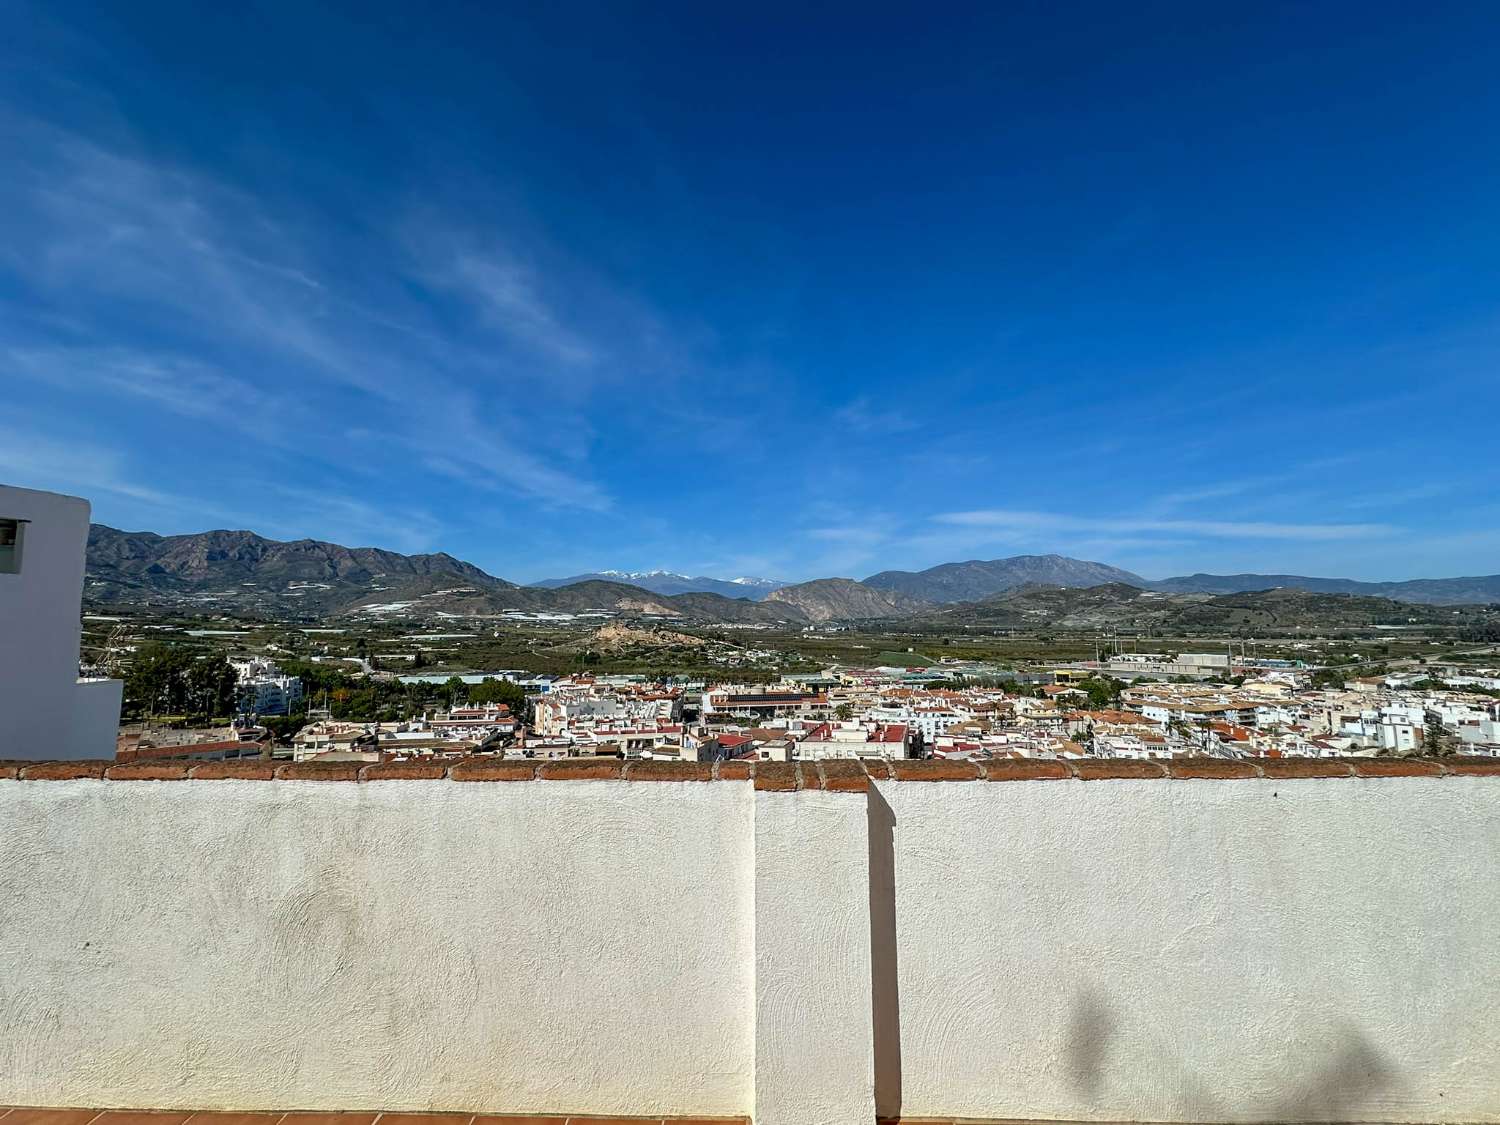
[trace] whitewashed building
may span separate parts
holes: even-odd
[[[230,661],[238,680],[238,706],[241,713],[267,716],[288,715],[303,699],[303,687],[299,677],[285,675],[273,662],[260,658]]]
[[[0,485],[0,759],[35,760],[114,758],[123,686],[119,680],[79,678],[80,619],[90,507],[82,498]]]

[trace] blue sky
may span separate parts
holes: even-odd
[[[1500,571],[1500,21],[1492,4],[727,5],[23,4],[0,0],[0,387],[0,480],[87,495],[103,523],[170,533],[228,526],[412,551],[444,549],[517,581],[607,567],[803,578],[1053,550],[1146,573],[1256,570],[1390,578]]]

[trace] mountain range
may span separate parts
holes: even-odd
[[[1500,601],[1500,575],[1462,577],[1446,579],[1420,579],[1395,582],[1368,582],[1337,578],[1323,578],[1278,574],[1248,574],[1226,575],[1195,574],[1147,583],[1148,588],[1172,592],[1196,592],[1224,594],[1274,588],[1292,588],[1321,593],[1337,593],[1387,598],[1408,603],[1432,605],[1482,604]]]
[[[608,570],[581,574],[565,578],[548,578],[530,584],[542,588],[556,588],[586,581],[602,581],[624,583],[640,587],[654,593],[668,596],[692,592],[712,593],[731,598],[748,598],[758,600],[775,590],[791,584],[780,580],[750,577],[720,579],[703,576],[691,576],[664,570],[633,572]]]
[[[1380,582],[1283,574],[1246,573],[1229,575],[1197,574],[1154,580],[1102,563],[1049,554],[947,563],[920,571],[884,570],[861,580],[861,585],[916,601],[946,604],[979,600],[1025,586],[1091,587],[1115,583],[1160,592],[1230,594],[1281,588],[1380,597],[1417,604],[1481,604],[1500,600],[1500,575]],[[532,583],[537,587],[555,588],[584,581],[624,582],[664,595],[708,591],[732,598],[764,599],[775,590],[794,585],[781,580],[746,578],[726,580],[657,570],[646,572],[601,571]],[[872,609],[876,606],[868,600],[860,603]],[[819,588],[832,595],[834,586]]]
[[[1011,589],[1031,585],[1082,587],[1117,584],[1170,593],[1231,594],[1282,588],[1387,598],[1403,602],[1433,605],[1478,604],[1500,601],[1500,575],[1387,582],[1375,582],[1281,574],[1246,573],[1230,575],[1199,574],[1153,580],[1108,565],[1053,554],[942,564],[919,572],[885,571],[865,579],[864,584],[937,603],[979,600]]]
[[[917,572],[894,570],[882,571],[863,580],[865,585],[929,602],[944,603],[982,599],[1009,589],[1031,585],[1086,587],[1113,583],[1148,588],[1148,581],[1133,573],[1100,563],[1074,559],[1055,554],[1037,556],[1025,555],[987,561],[975,560],[943,564]]]
[[[283,606],[301,602],[321,610],[341,601],[344,595],[398,589],[423,593],[459,582],[487,590],[519,589],[514,585],[447,554],[404,555],[376,548],[350,548],[317,540],[275,541],[247,531],[219,530],[187,535],[163,536],[149,532],[126,532],[93,523],[87,545],[85,594],[90,600],[112,602],[148,601],[166,605],[175,600],[221,600],[228,606],[272,596]]]
[[[305,616],[477,615],[513,612],[552,614],[601,613],[655,616],[687,621],[795,625],[833,621],[904,621],[942,626],[973,625],[1014,628],[1043,623],[1072,627],[1141,624],[1157,627],[1274,627],[1279,623],[1410,624],[1440,619],[1411,607],[1500,602],[1500,576],[1379,583],[1285,575],[1195,575],[1154,581],[1104,564],[1052,555],[948,563],[919,572],[885,571],[864,580],[829,578],[787,585],[769,580],[716,580],[658,572],[639,574],[599,572],[522,587],[445,553],[406,555],[374,548],[350,548],[317,540],[275,541],[244,530],[170,536],[123,531],[96,524],[90,528],[85,596],[91,605],[139,606]]]
[[[403,555],[374,548],[349,548],[316,540],[274,541],[247,531],[219,531],[172,536],[122,531],[94,523],[88,540],[85,595],[90,604],[323,616],[354,614],[376,617],[409,611],[457,615],[492,614],[510,611],[574,614],[595,611],[731,622],[805,622],[809,619],[792,605],[766,607],[753,600],[697,591],[665,596],[630,583],[588,578],[555,588],[517,585],[446,554]]]
[[[881,590],[847,578],[827,578],[782,587],[768,594],[763,604],[793,609],[810,621],[859,620],[912,616],[930,607],[927,603],[903,594]]]
[[[1162,592],[1119,583],[1086,587],[1024,586],[981,600],[938,607],[921,618],[924,627],[966,628],[1123,630],[1133,632],[1203,631],[1263,634],[1309,628],[1407,627],[1414,625],[1474,625],[1494,618],[1484,607],[1467,606],[1460,608],[1418,605],[1375,596],[1341,593],[1318,593],[1289,587],[1223,594]]]

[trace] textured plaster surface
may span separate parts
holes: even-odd
[[[0,782],[0,1105],[549,1111],[633,1114],[733,1114],[750,1112],[752,1097],[753,921],[752,793],[747,785],[552,781],[532,784],[249,782],[79,782]]]
[[[1500,1020],[1500,798],[1492,779],[1390,780],[1024,782],[960,785],[882,783],[879,788],[893,810],[900,1026],[900,1109],[907,1115],[1134,1121],[1500,1121],[1500,1069],[1493,1057]]]
[[[805,791],[794,793],[757,793],[755,817],[756,891],[755,916],[755,1125],[868,1125],[874,1119],[870,966],[870,939],[866,801],[855,795]]]
[[[913,1117],[1109,1121],[1500,1121],[1500,1071],[1491,1058],[1500,1016],[1500,798],[1492,777],[1382,780],[879,783],[870,794],[752,792],[749,784],[603,782],[0,781],[0,1105],[431,1110],[705,1115],[755,1113],[757,1125],[867,1125],[877,1110]]]

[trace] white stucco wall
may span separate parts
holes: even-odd
[[[764,792],[756,794],[755,835],[756,874],[755,945],[755,1125],[868,1125],[874,1119],[868,862],[865,800],[843,793],[805,791],[794,793]]]
[[[80,613],[90,509],[87,501],[74,497],[0,485],[0,518],[29,520],[24,529],[20,573],[0,573],[0,759],[39,760],[113,758],[118,725],[120,684],[104,680],[104,686],[79,683]]]
[[[75,682],[71,716],[69,753],[55,755],[59,759],[107,759],[115,756],[120,721],[124,681],[117,679],[91,678]]]
[[[1500,1068],[1492,1058],[1500,1014],[1500,793],[1493,778],[1383,780],[1032,782],[880,785],[893,811],[900,1023],[900,1110],[907,1115],[944,1114],[1034,1119],[1170,1121],[1500,1121]]]
[[[0,1104],[266,1109],[437,1109],[604,1114],[754,1114],[758,1125],[867,1125],[875,1114],[1092,1121],[1500,1121],[1500,1073],[1490,1057],[1500,1018],[1500,777],[1366,780],[879,783],[872,793],[753,792],[749,783],[515,782],[0,781]]]
[[[516,783],[374,782],[0,782],[0,1104],[336,1109],[355,1108],[687,1114],[748,1113],[753,1099],[753,951],[752,796],[747,785],[560,781]]]

